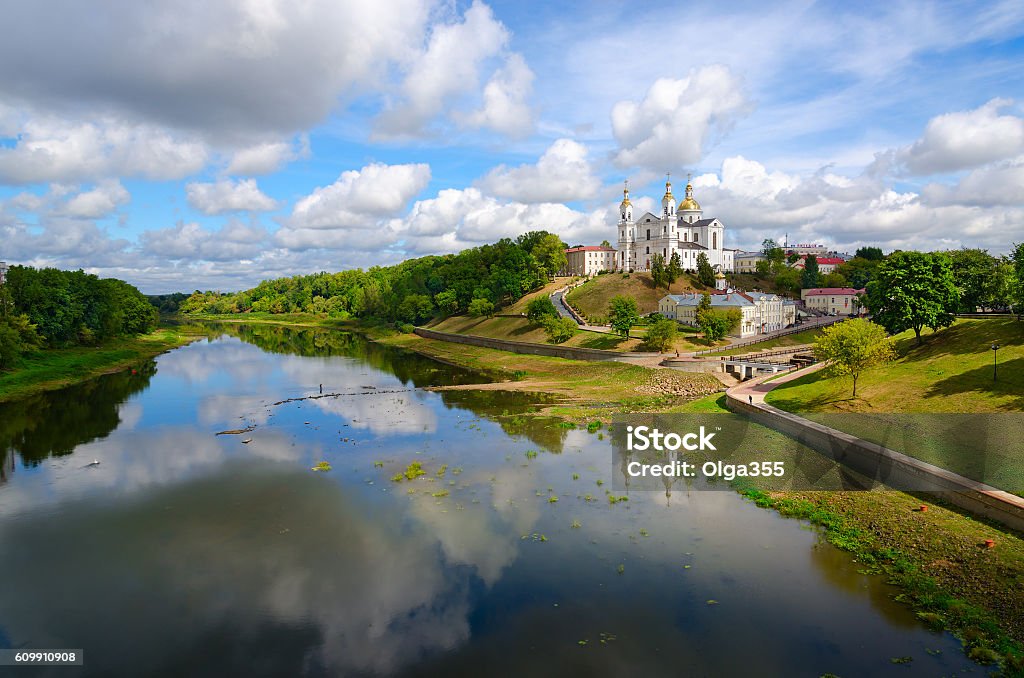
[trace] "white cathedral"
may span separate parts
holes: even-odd
[[[620,207],[620,219],[617,226],[618,236],[615,259],[615,271],[649,270],[654,255],[661,254],[667,264],[674,253],[678,253],[684,270],[696,271],[699,254],[703,252],[716,272],[733,272],[735,250],[724,248],[724,224],[716,218],[702,218],[702,209],[693,197],[693,185],[688,181],[685,191],[685,198],[677,207],[669,176],[662,202],[662,214],[658,216],[648,212],[635,220],[627,183]]]

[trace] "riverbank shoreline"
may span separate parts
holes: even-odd
[[[95,347],[79,347],[42,350],[24,357],[16,369],[0,372],[0,403],[59,389],[124,369],[200,339],[200,335],[190,334],[177,327],[162,326],[150,334],[120,338]]]

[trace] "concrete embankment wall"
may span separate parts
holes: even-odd
[[[1020,532],[1024,532],[1024,499],[969,479],[939,467],[767,405],[758,403],[751,404],[740,397],[727,394],[727,405],[730,410],[747,414],[752,420],[782,433],[857,472],[891,486],[936,494],[948,502],[973,514],[993,520]]]
[[[522,354],[536,355],[578,360],[605,361],[622,361],[626,358],[644,354],[616,352],[612,351],[520,342],[470,335],[448,333],[422,328],[415,328],[415,333],[424,338],[507,351]]]

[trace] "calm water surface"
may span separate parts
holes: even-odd
[[[0,406],[0,648],[84,648],[85,668],[5,669],[12,675],[182,676],[419,675],[682,675],[887,676],[981,674],[950,635],[930,632],[890,598],[892,591],[805,526],[753,506],[733,492],[632,492],[625,503],[610,505],[604,497],[613,473],[610,440],[522,414],[536,408],[544,396],[480,391],[428,391],[423,387],[483,382],[481,376],[337,332],[235,327],[131,370],[52,394]],[[414,460],[428,473],[411,483],[390,480]],[[334,466],[327,474],[309,470],[322,459]],[[217,431],[250,428],[245,434],[217,436]]]

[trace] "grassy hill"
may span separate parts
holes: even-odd
[[[796,412],[958,412],[962,413],[1024,411],[1024,324],[1011,319],[963,319],[950,328],[926,336],[925,346],[917,346],[912,331],[896,336],[899,359],[894,363],[871,370],[862,375],[858,383],[858,398],[850,398],[851,387],[849,378],[831,378],[815,373],[776,388],[765,399],[777,407]],[[993,382],[993,343],[998,344],[998,381]]]
[[[928,336],[924,346],[917,346],[912,331],[897,336],[899,360],[863,374],[858,383],[858,398],[852,398],[850,378],[828,378],[817,372],[782,385],[765,394],[767,403],[785,410],[802,413],[806,417],[1008,491],[1024,496],[1024,352],[1024,324],[1010,319],[959,320],[953,327]],[[993,343],[999,344],[998,381],[993,381]]]
[[[657,310],[659,300],[669,293],[675,294],[706,289],[691,274],[684,274],[668,291],[664,288],[655,288],[651,274],[644,272],[636,272],[631,274],[622,274],[612,273],[598,276],[571,291],[568,296],[570,303],[592,323],[600,324],[606,321],[609,301],[615,296],[622,295],[633,297],[637,302],[641,314],[646,314]]]

